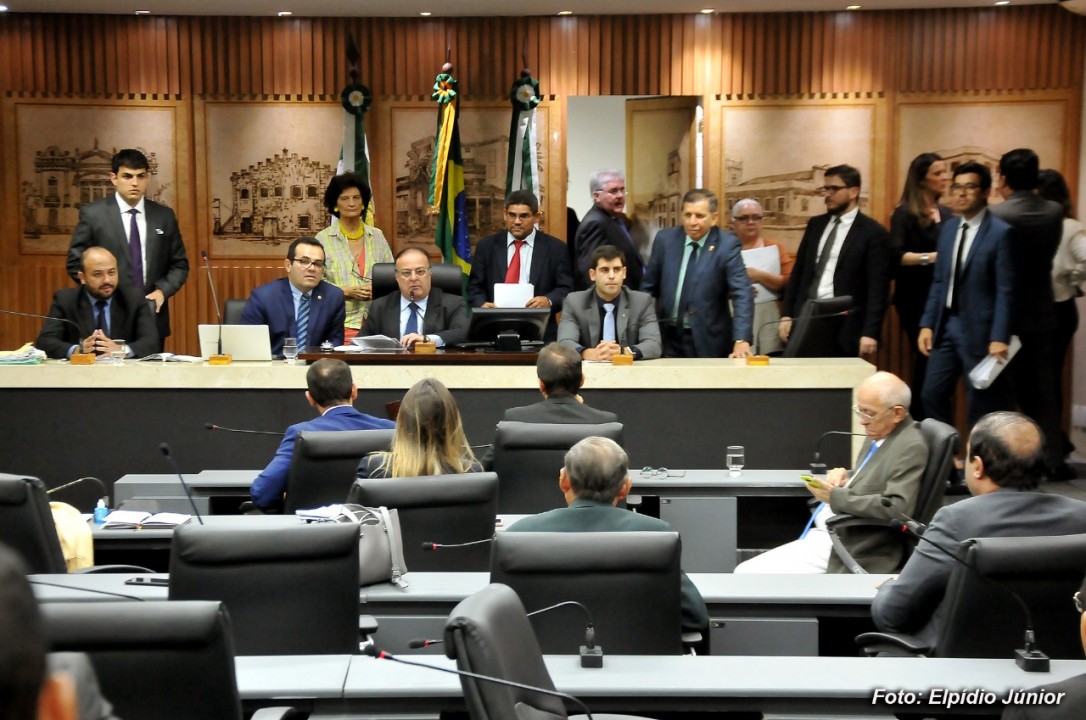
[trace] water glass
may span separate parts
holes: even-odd
[[[296,338],[292,337],[288,337],[284,339],[283,352],[286,364],[295,364],[299,351]]]
[[[111,363],[115,365],[123,365],[128,354],[124,351],[125,339],[113,338],[112,342],[118,346],[118,349],[110,351]]]
[[[741,471],[745,464],[745,450],[743,446],[737,445],[727,446],[726,455],[726,465],[729,472],[729,476],[736,477],[741,475]]]

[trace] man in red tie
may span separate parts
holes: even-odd
[[[555,316],[560,311],[564,298],[573,288],[572,270],[567,249],[562,241],[537,229],[540,218],[538,200],[530,190],[515,190],[506,197],[504,219],[506,230],[484,238],[477,244],[468,286],[468,296],[472,307],[495,308],[495,283],[532,284],[532,295],[525,306],[531,308],[551,308],[551,317],[544,335],[545,340],[555,340],[557,330]]]

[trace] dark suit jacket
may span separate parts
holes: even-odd
[[[158,289],[162,291],[167,300],[179,291],[187,279],[189,266],[185,249],[174,212],[165,206],[145,198],[147,237],[141,239],[146,254],[144,268],[146,281],[143,288],[144,295]],[[79,208],[79,220],[72,236],[66,263],[67,273],[76,281],[83,251],[90,247],[99,246],[108,250],[117,258],[119,275],[129,285],[132,272],[128,240],[115,197],[111,195]],[[170,335],[169,306],[168,301],[162,307],[156,318],[158,333],[162,339]]]
[[[627,269],[626,286],[634,290],[640,290],[644,272],[642,259],[631,239],[622,225],[623,219],[613,217],[595,204],[585,215],[578,226],[575,242],[575,250],[577,261],[575,276],[575,285],[578,290],[590,287],[592,283],[589,279],[588,272],[592,254],[595,249],[603,245],[612,245],[621,249],[625,256],[625,264]]]
[[[640,531],[672,532],[672,528],[662,520],[614,507],[609,504],[577,498],[569,507],[557,509],[521,519],[508,528],[505,532],[617,532]],[[682,628],[684,632],[704,632],[708,626],[708,612],[701,594],[683,572],[681,576],[682,588],[681,610],[682,614]]]
[[[1009,245],[1015,274],[1014,313],[1011,329],[1016,334],[1053,331],[1056,326],[1053,290],[1051,279],[1052,262],[1061,240],[1063,212],[1059,204],[1042,198],[1029,191],[1017,191],[1002,202],[990,208],[990,212],[1011,226]]]
[[[741,245],[732,232],[723,233],[714,226],[705,239],[691,279],[694,284],[688,319],[698,357],[728,357],[736,340],[745,340],[753,344],[752,327],[754,305],[752,288],[741,254]],[[683,227],[663,229],[656,235],[642,289],[656,297],[658,318],[668,319],[672,317],[686,239]]]
[[[283,277],[253,289],[242,313],[242,324],[255,325],[265,324],[269,326],[272,355],[281,356],[285,338],[296,334],[294,301],[289,279]],[[310,312],[308,324],[307,346],[318,346],[327,340],[338,346],[343,344],[345,312],[344,294],[340,288],[323,280],[311,291]]]
[[[1043,684],[1031,689],[1043,689],[1048,692],[1064,695],[1057,704],[1018,705],[1012,704],[1005,707],[1001,720],[1080,720],[1086,716],[1086,674],[1071,677],[1061,682]]]
[[[1015,537],[1045,535],[1053,536],[1086,533],[1086,503],[1059,495],[1006,489],[966,499],[939,509],[924,535],[935,544],[956,549],[962,541],[979,537]],[[896,580],[884,583],[874,599],[871,610],[873,620],[879,631],[913,633],[927,644],[934,645],[937,641],[945,613],[943,599],[950,575],[957,563],[928,542],[920,542]]]
[[[908,416],[894,429],[867,463],[847,486],[833,489],[830,495],[830,507],[834,513],[879,520],[893,520],[901,514],[913,515],[929,451],[918,424]],[[852,556],[868,573],[892,573],[899,569],[904,553],[901,531],[887,526],[843,528],[840,532],[841,539]],[[831,553],[827,572],[834,573],[850,572],[835,554]],[[858,456],[861,462],[869,452],[872,441],[866,440]],[[882,507],[882,498],[888,498],[894,503],[891,508]]]
[[[546,234],[537,229],[533,243],[531,265],[528,278],[534,288],[535,295],[547,297],[551,303],[551,315],[544,340],[554,340],[557,331],[556,315],[561,309],[564,298],[573,288],[573,278],[566,244],[557,238]],[[494,284],[503,282],[508,269],[507,232],[503,231],[480,240],[476,248],[468,284],[468,297],[472,307],[481,307],[485,302],[494,302]]]
[[[426,334],[440,335],[446,345],[454,345],[466,340],[469,323],[469,319],[463,298],[459,296],[448,295],[438,288],[431,288],[423,321],[423,329]],[[401,294],[395,290],[373,301],[368,317],[360,335],[383,335],[394,338],[400,339],[400,302]]]
[[[964,261],[958,294],[960,315],[969,353],[974,359],[974,365],[988,355],[988,344],[993,341],[1010,343],[1015,269],[1011,257],[1009,240],[1010,226],[989,212],[984,217]],[[944,223],[938,240],[936,265],[932,285],[919,327],[932,329],[935,343],[940,341],[945,330],[947,315],[946,303],[950,285],[955,240],[959,236],[962,220],[959,215]]]
[[[884,316],[888,304],[889,268],[888,233],[883,226],[863,213],[858,213],[840,248],[833,281],[835,296],[852,296],[854,312],[850,312],[844,323],[838,339],[844,356],[858,355],[860,338],[864,336],[879,340]],[[819,241],[831,219],[830,213],[811,218],[808,223],[796,255],[796,262],[784,292],[781,310],[782,317],[797,317],[807,299],[817,266]]]
[[[52,304],[47,314],[51,317],[67,319],[76,323],[78,330],[70,324],[56,320],[46,320],[34,346],[44,351],[50,358],[65,359],[70,347],[79,343],[94,332],[95,324],[92,300],[82,286],[75,288],[65,288],[54,293]],[[135,357],[141,357],[158,351],[159,338],[150,304],[139,291],[129,285],[120,285],[115,289],[110,308],[110,337],[126,340]]]
[[[659,327],[655,312],[653,299],[649,294],[624,288],[616,299],[615,320],[616,334],[620,346],[639,349],[643,359],[659,358],[662,352]],[[600,341],[601,324],[595,287],[575,292],[567,296],[559,326],[558,341],[574,349],[597,346]]]
[[[593,408],[570,396],[551,396],[531,405],[511,408],[506,410],[502,419],[508,421],[539,423],[584,424],[598,424],[618,422],[618,417],[613,413]],[[493,470],[493,445],[487,447],[480,459],[484,468],[488,470]]]

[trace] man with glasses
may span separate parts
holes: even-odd
[[[966,449],[965,481],[973,497],[945,506],[936,513],[924,534],[931,542],[920,542],[897,578],[883,583],[873,601],[871,612],[876,627],[881,631],[913,634],[938,654],[937,642],[946,611],[943,602],[950,576],[957,563],[936,545],[951,551],[959,550],[962,541],[980,537],[1056,536],[1086,533],[1086,502],[1051,493],[1037,492],[1037,485],[1045,473],[1045,438],[1039,426],[1025,415],[1012,412],[997,412],[985,416],[973,427]]]
[[[837,514],[887,521],[913,514],[929,451],[918,425],[908,414],[912,393],[904,381],[889,372],[876,372],[857,387],[857,404],[852,408],[867,437],[858,455],[854,469],[835,468],[807,488],[820,503],[799,539],[738,564],[735,573],[839,573],[849,571],[832,550],[832,544],[824,522]],[[853,558],[869,573],[890,573],[898,569],[904,556],[904,545],[900,531],[888,526],[841,528],[839,536]],[[889,500],[890,508],[883,505],[883,500]]]
[[[433,288],[429,255],[419,248],[407,248],[396,254],[395,274],[400,293],[390,293],[375,300],[360,336],[381,335],[399,339],[403,346],[410,348],[419,342],[432,342],[438,347],[460,343],[467,338],[469,319],[463,297],[445,294],[440,288]]]
[[[270,282],[253,289],[242,313],[242,324],[269,326],[272,355],[282,357],[285,337],[295,337],[300,351],[307,347],[318,346],[327,341],[335,345],[342,345],[344,336],[345,301],[343,290],[323,280],[325,253],[322,244],[313,237],[301,237],[290,244],[284,266],[288,276]]]
[[[791,331],[791,319],[798,315],[808,300],[850,296],[853,302],[837,339],[839,356],[871,355],[877,351],[884,315],[888,304],[889,268],[888,233],[882,225],[859,211],[861,177],[857,169],[848,165],[839,165],[825,169],[824,184],[818,191],[824,196],[827,212],[811,219],[808,223],[797,252],[795,265],[784,292],[779,330],[780,339],[786,344]]]
[[[592,283],[589,273],[593,266],[592,259],[593,251],[607,244],[617,247],[622,251],[627,272],[626,283],[631,290],[640,290],[644,272],[642,260],[625,223],[626,188],[624,175],[617,169],[595,171],[590,178],[590,189],[594,205],[585,215],[578,227],[574,242],[576,259],[575,276],[575,287],[579,290],[590,288]]]
[[[918,341],[919,352],[930,357],[922,389],[923,406],[930,417],[952,425],[951,403],[960,376],[970,371],[988,355],[1006,358],[1011,334],[1014,269],[1009,243],[1010,226],[987,210],[987,199],[992,183],[991,173],[986,166],[976,162],[967,162],[955,168],[949,194],[951,205],[960,215],[943,223],[938,241],[933,281],[921,320]],[[1001,374],[987,389],[976,389],[971,382],[965,382],[969,425],[975,424],[984,414],[1010,408],[1006,378]]]
[[[664,357],[745,357],[750,355],[754,305],[752,288],[741,254],[739,241],[733,233],[719,230],[718,200],[712,192],[699,188],[686,192],[682,205],[683,226],[661,230],[656,236],[642,289],[656,297],[657,313],[661,323]]]

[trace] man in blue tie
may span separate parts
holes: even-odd
[[[832,551],[831,541],[825,529],[825,519],[843,513],[858,517],[889,521],[913,513],[929,452],[918,424],[908,415],[912,392],[904,381],[889,372],[877,372],[859,385],[853,410],[867,436],[854,469],[834,468],[815,486],[807,487],[820,503],[800,538],[739,564],[735,573],[807,573],[848,572],[846,568]],[[898,569],[904,554],[901,533],[888,525],[884,527],[860,527],[841,530],[841,540],[855,560],[869,573],[891,573]],[[882,505],[883,499],[890,500],[890,508]]]
[[[310,236],[295,239],[289,246],[284,266],[288,276],[259,286],[252,291],[242,314],[242,324],[268,326],[273,356],[282,357],[285,337],[295,337],[300,351],[307,347],[318,346],[327,341],[335,345],[342,345],[344,336],[345,302],[342,289],[323,280],[325,253],[320,242]]]
[[[589,274],[594,284],[591,288],[571,293],[566,297],[558,332],[558,342],[575,350],[586,360],[607,361],[617,354],[631,354],[635,360],[659,358],[661,354],[660,333],[652,296],[647,293],[631,290],[624,286],[627,270],[623,251],[612,245],[602,245],[592,253]]]

